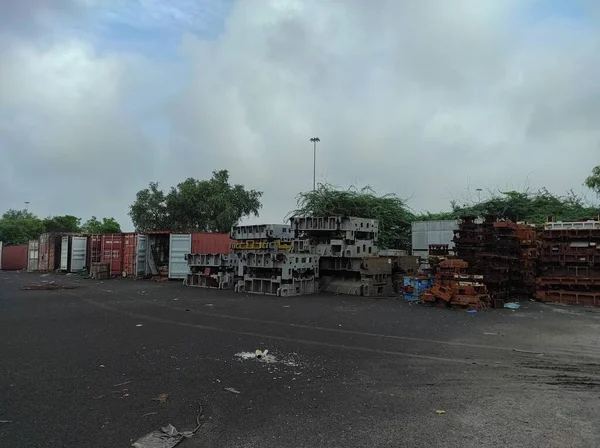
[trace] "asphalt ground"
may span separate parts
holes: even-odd
[[[375,299],[335,295],[280,298],[184,287],[179,283],[117,279],[98,282],[71,276],[0,271],[0,422],[0,447],[126,447],[145,434],[170,423],[180,430],[194,429],[198,408],[202,407],[201,428],[178,447],[600,447],[600,309],[524,303],[519,310],[486,310],[475,314],[408,304],[395,298]],[[50,280],[76,289],[49,291],[22,291],[22,287]],[[275,359],[268,362],[238,357],[237,353],[268,349]],[[165,403],[157,400],[161,393],[169,396]]]

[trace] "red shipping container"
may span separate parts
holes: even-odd
[[[110,275],[112,276],[116,275],[120,276],[122,274],[123,266],[123,234],[103,234],[101,237],[101,263],[110,264]]]
[[[60,243],[61,239],[60,235],[49,233],[44,233],[39,238],[39,253],[38,270],[41,272],[51,272],[57,269],[58,266],[56,264],[60,262],[60,253],[56,253],[60,251]]]
[[[191,249],[193,254],[207,253],[211,254],[224,253],[232,253],[232,243],[233,241],[228,233],[192,233],[192,240]]]
[[[2,255],[1,264],[2,270],[27,270],[28,244],[23,245],[11,246],[3,246],[2,251]]]
[[[98,234],[93,234],[88,236],[88,241],[87,256],[88,260],[87,264],[89,269],[93,263],[100,263],[102,258],[102,235]]]
[[[136,277],[138,272],[137,271],[137,254],[138,234],[134,233],[123,234],[123,269],[128,277]]]

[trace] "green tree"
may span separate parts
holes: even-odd
[[[596,193],[599,198],[600,196],[600,165],[593,168],[592,173],[585,179],[584,185],[591,189]]]
[[[121,229],[119,223],[113,218],[102,218],[102,221],[98,220],[94,215],[89,220],[84,223],[82,227],[82,232],[89,233],[99,234],[116,233],[121,233]]]
[[[159,230],[190,231],[227,232],[243,218],[251,215],[258,216],[261,205],[260,199],[263,193],[255,190],[246,190],[244,186],[239,184],[231,185],[229,181],[229,174],[227,170],[213,171],[211,179],[207,180],[200,180],[189,178],[175,186],[166,194],[158,188],[158,183],[154,182],[150,183],[149,187],[137,193],[135,202],[131,205],[129,215],[138,231]]]
[[[17,245],[27,243],[29,240],[37,238],[45,229],[42,221],[37,217],[31,213],[25,210],[15,210],[11,209],[4,213],[0,221],[0,240],[6,245]]]
[[[316,191],[303,192],[298,195],[296,209],[287,216],[349,216],[362,218],[375,219],[379,221],[379,237],[377,244],[380,248],[409,249],[410,245],[411,221],[414,220],[414,215],[404,200],[393,194],[379,195],[369,186],[359,189],[352,187],[346,190],[340,189],[328,184],[320,184]]]
[[[49,217],[43,220],[43,224],[46,232],[56,232],[75,233],[80,232],[80,227],[81,219],[71,215],[66,215],[62,216],[57,216]]]
[[[132,219],[134,225],[138,231],[157,230],[170,230],[170,222],[169,215],[167,210],[166,197],[163,191],[158,188],[159,184],[156,182],[151,182],[148,188],[139,191],[136,195],[136,199],[130,207],[129,215]]]
[[[535,192],[526,192],[510,191],[493,194],[489,199],[476,204],[459,206],[456,201],[451,202],[451,211],[440,213],[428,213],[416,216],[415,220],[457,219],[467,215],[483,217],[489,215],[516,221],[525,221],[535,224],[540,224],[546,222],[550,216],[559,221],[576,221],[581,219],[597,217],[600,209],[590,204],[586,204],[582,198],[571,191],[562,196],[554,195],[544,188]]]

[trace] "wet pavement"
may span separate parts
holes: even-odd
[[[198,408],[202,408],[202,425],[194,437],[177,445],[184,447],[600,447],[600,309],[524,303],[519,310],[486,310],[475,314],[410,305],[394,298],[376,299],[331,295],[280,298],[183,287],[180,283],[118,279],[99,282],[71,276],[0,271],[0,422],[0,447],[126,447],[145,434],[171,422],[178,430],[194,429]],[[22,290],[43,280],[75,289]],[[257,349],[268,350],[266,359],[252,356]]]

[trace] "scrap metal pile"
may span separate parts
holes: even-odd
[[[469,265],[466,261],[459,259],[445,259],[438,264],[434,284],[428,291],[421,295],[421,299],[424,303],[444,307],[449,306],[463,308],[470,310],[478,310],[489,307],[491,303],[491,299],[486,286],[482,282],[483,277],[479,275],[467,274]]]
[[[233,227],[232,236],[236,241],[234,249],[239,260],[239,274],[241,278],[235,286],[235,291],[240,292],[281,296],[287,296],[316,293],[320,289],[317,280],[319,273],[319,256],[311,252],[309,246],[303,241],[294,240],[292,228],[288,225],[276,224],[245,226]]]
[[[582,222],[565,222],[547,223],[541,233],[541,242],[539,258],[540,274],[536,281],[536,298],[541,301],[600,306],[600,252],[598,248],[600,241],[600,221],[584,221]]]
[[[392,264],[391,259],[379,257],[376,242],[379,230],[378,224],[376,220],[352,217],[308,217],[292,217],[291,222],[297,242],[304,242],[305,247],[309,248],[310,253],[318,255],[319,259],[320,284],[322,290],[331,292],[363,296],[384,296],[392,294]]]
[[[311,294],[321,290],[363,296],[384,296],[392,293],[392,258],[379,257],[376,242],[378,234],[378,224],[376,220],[351,217],[309,217],[292,217],[290,224],[270,224],[234,227],[230,235],[234,240],[232,254],[188,254],[186,258],[191,269],[185,284],[192,286],[226,289],[233,288],[238,292],[284,296]]]
[[[481,223],[477,223],[473,217],[464,217],[461,222],[454,238],[456,256],[468,262],[468,273],[474,275],[481,275],[492,299],[492,307],[502,307],[505,303],[522,299],[527,296],[527,287],[531,288],[532,277],[523,269],[524,265],[533,270],[534,262],[525,261],[524,254],[529,254],[530,242],[527,238],[531,236],[525,229],[524,225],[518,225],[511,221],[498,221],[493,217],[486,217]]]

